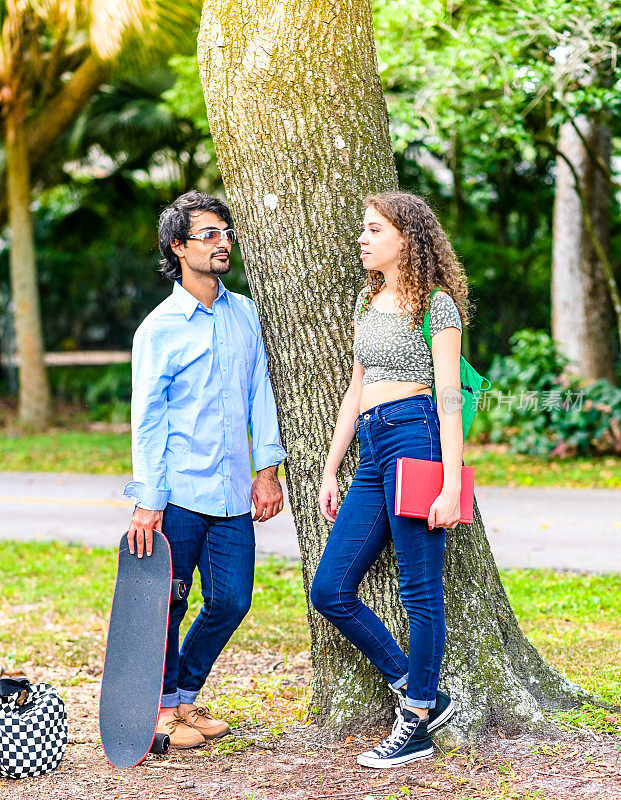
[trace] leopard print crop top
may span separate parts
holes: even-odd
[[[383,312],[376,309],[372,302],[364,303],[364,288],[357,297],[353,320],[360,326],[354,340],[354,356],[364,369],[363,384],[379,381],[413,381],[434,388],[434,377],[432,355],[422,333],[422,325],[417,325],[413,330],[409,319],[400,313]],[[430,337],[447,327],[454,327],[462,331],[460,314],[452,298],[447,293],[437,292],[433,297],[430,308]]]

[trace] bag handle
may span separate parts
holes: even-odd
[[[29,694],[32,690],[31,684],[28,678],[0,678],[0,696],[5,697],[16,693],[20,695],[16,701],[17,705],[22,705],[26,700]]]

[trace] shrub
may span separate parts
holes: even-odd
[[[511,354],[504,357],[496,356],[488,373],[493,388],[482,396],[483,405],[477,428],[495,442],[508,442],[513,452],[564,457],[581,454],[621,453],[621,390],[603,378],[588,385],[567,371],[569,360],[559,353],[552,338],[543,331],[523,330],[515,333],[510,340]]]
[[[117,423],[128,422],[130,417],[131,387],[131,365],[127,363],[104,366],[88,366],[56,367],[49,370],[51,387],[55,398],[62,401],[82,404],[91,419]]]

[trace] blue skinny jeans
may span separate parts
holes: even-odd
[[[393,688],[398,689],[407,682],[407,704],[419,708],[434,708],[445,639],[444,603],[442,577],[445,537],[444,527],[429,530],[427,520],[394,515],[397,458],[404,456],[441,462],[440,428],[436,406],[430,395],[421,394],[412,397],[379,405],[359,416],[355,422],[360,443],[360,461],[353,480],[339,510],[312,584],[311,600],[315,608],[338,628],[381,672]],[[360,601],[357,592],[361,580],[380,555],[392,535],[399,569],[399,591],[409,622],[409,659],[403,652],[378,616]]]
[[[199,570],[204,604],[187,633],[179,651],[179,626],[188,609],[187,600],[171,606],[169,620],[162,703],[162,707],[175,707],[180,703],[193,703],[199,693],[216,659],[249,610],[251,603],[254,578],[255,544],[254,529],[250,513],[229,517],[216,517],[168,504],[164,511],[162,529],[171,546],[173,577],[185,581],[189,593],[195,568]]]

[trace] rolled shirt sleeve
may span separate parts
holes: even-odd
[[[165,452],[168,438],[167,391],[173,376],[168,349],[152,330],[141,326],[135,334],[132,353],[132,397],[131,412],[133,479],[124,487],[124,495],[133,498],[140,507],[153,510],[163,510],[166,506],[171,492],[166,479]]]
[[[286,453],[281,444],[275,399],[268,372],[268,364],[256,307],[253,303],[254,320],[256,327],[256,342],[255,361],[250,385],[249,402],[249,421],[252,444],[251,454],[254,467],[257,472],[267,467],[280,464],[286,457]]]

